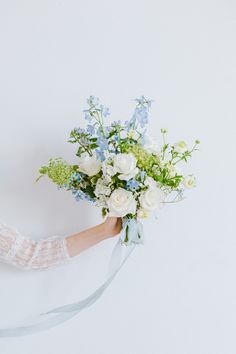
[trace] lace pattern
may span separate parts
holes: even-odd
[[[71,258],[68,253],[65,239],[62,239],[57,236],[53,236],[45,239],[37,240],[32,240],[23,236],[16,230],[1,223],[0,224],[0,261],[4,262],[23,269],[31,269],[42,270],[50,268],[70,262]]]

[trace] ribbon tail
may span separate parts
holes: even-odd
[[[135,245],[129,248],[123,260],[121,261],[122,252],[121,247],[122,247],[120,239],[114,249],[111,258],[110,262],[109,267],[108,277],[104,283],[91,294],[86,298],[78,302],[56,308],[48,312],[44,313],[40,315],[35,318],[34,323],[23,325],[22,326],[3,329],[0,329],[0,337],[7,337],[22,336],[39,332],[47,330],[60,324],[70,319],[75,316],[81,311],[86,308],[90,306],[98,300],[123,266],[131,254],[135,247]]]

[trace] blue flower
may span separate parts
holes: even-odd
[[[118,134],[114,134],[116,135],[113,135],[113,140],[117,142],[121,139],[120,138]]]
[[[153,101],[154,100],[147,100],[144,96],[143,94],[140,98],[136,98],[135,101],[140,105],[147,105],[148,108],[150,108]]]
[[[77,201],[84,200],[85,198],[85,194],[84,192],[80,190],[72,189],[72,193],[76,200]]]
[[[81,174],[77,172],[74,172],[71,177],[71,180],[75,181],[80,182],[82,177],[81,178]]]
[[[113,121],[111,124],[112,127],[120,127],[121,125],[121,120],[117,120],[119,121]]]
[[[78,135],[86,133],[85,129],[79,128],[76,129],[77,134],[80,134]]]
[[[95,133],[95,129],[94,125],[89,124],[87,127],[87,131],[90,135],[94,135]]]
[[[135,109],[134,115],[133,116],[133,120],[137,120],[137,121],[140,125],[143,128],[148,122],[148,108],[144,106],[137,106]]]
[[[108,150],[109,146],[107,139],[104,137],[100,136],[99,138],[98,136],[97,142],[96,142],[98,146],[99,146],[102,151],[107,150]]]
[[[90,107],[91,106],[97,106],[99,103],[99,99],[96,97],[92,95],[87,99],[87,102]]]
[[[84,111],[85,113],[85,119],[90,123],[92,121],[93,117],[90,113],[90,112],[86,110]]]
[[[126,184],[128,189],[138,189],[139,187],[139,182],[134,179],[132,179],[128,181],[127,182]]]
[[[101,114],[105,117],[108,117],[106,116],[110,115],[110,113],[109,108],[105,107],[102,105],[100,105]]]
[[[86,200],[94,202],[94,199],[92,198],[88,195],[82,191],[80,190],[72,189],[72,193],[74,196],[76,200],[77,201]]]
[[[97,158],[101,160],[103,162],[105,159],[104,151],[103,151],[99,149],[94,150],[96,151]]]

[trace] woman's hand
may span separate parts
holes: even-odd
[[[103,224],[104,228],[105,228],[105,232],[107,237],[112,237],[116,236],[121,232],[122,226],[122,219],[117,217],[107,217],[107,218]]]

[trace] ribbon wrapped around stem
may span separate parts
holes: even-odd
[[[120,239],[122,243],[123,244],[127,245],[138,244],[143,243],[144,239],[144,235],[143,226],[140,222],[135,219],[131,218],[123,218],[122,223],[122,230],[120,234]]]

